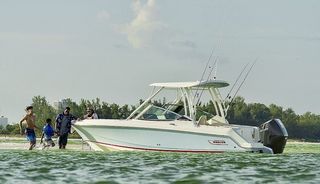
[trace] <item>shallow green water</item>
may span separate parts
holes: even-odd
[[[131,152],[113,153],[101,153],[74,151],[61,152],[57,151],[0,151],[0,183],[58,183],[320,183],[320,149],[319,145],[288,145],[287,153],[282,155],[244,154],[175,154]]]

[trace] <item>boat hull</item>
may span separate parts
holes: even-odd
[[[209,153],[238,152],[270,152],[270,149],[267,148],[260,144],[251,144],[242,139],[239,135],[232,130],[232,127],[207,127],[197,128],[189,122],[173,122],[175,123],[164,122],[163,125],[151,126],[154,122],[128,121],[123,121],[102,120],[98,121],[90,121],[78,122],[73,126],[80,135],[94,150],[101,151],[146,151],[169,152]]]

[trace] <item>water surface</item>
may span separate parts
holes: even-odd
[[[250,154],[243,153],[221,154],[195,154],[165,153],[127,152],[98,153],[94,152],[72,151],[67,151],[61,152],[57,150],[41,151],[4,150],[0,151],[0,183],[22,183],[26,184],[31,183],[85,183],[320,183],[320,149],[319,145],[291,145],[287,150],[286,154],[280,155]]]

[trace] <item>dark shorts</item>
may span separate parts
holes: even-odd
[[[60,135],[58,143],[60,145],[67,145],[68,141],[68,134],[69,136],[68,132],[67,134]]]
[[[36,135],[34,129],[25,128],[27,129],[25,131],[27,140],[31,143],[36,143]]]

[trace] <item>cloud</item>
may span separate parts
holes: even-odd
[[[98,12],[96,16],[98,20],[109,20],[110,18],[110,13],[109,12],[105,10],[102,10]]]
[[[135,48],[141,48],[148,47],[151,42],[156,36],[159,31],[164,28],[164,24],[163,24],[159,21],[157,21],[156,14],[156,1],[154,0],[148,0],[144,3],[143,3],[139,0],[135,0],[132,5],[133,10],[134,14],[134,18],[130,23],[125,26],[124,31],[130,44]]]
[[[183,50],[190,49],[196,49],[197,45],[192,40],[186,39],[184,35],[184,31],[178,31],[180,30],[170,28],[169,26],[159,19],[157,2],[156,0],[134,0],[132,4],[132,9],[134,16],[131,21],[120,28],[121,33],[125,34],[130,45],[134,48],[140,49],[141,48],[155,48],[158,50],[166,51],[170,51],[173,49]]]

